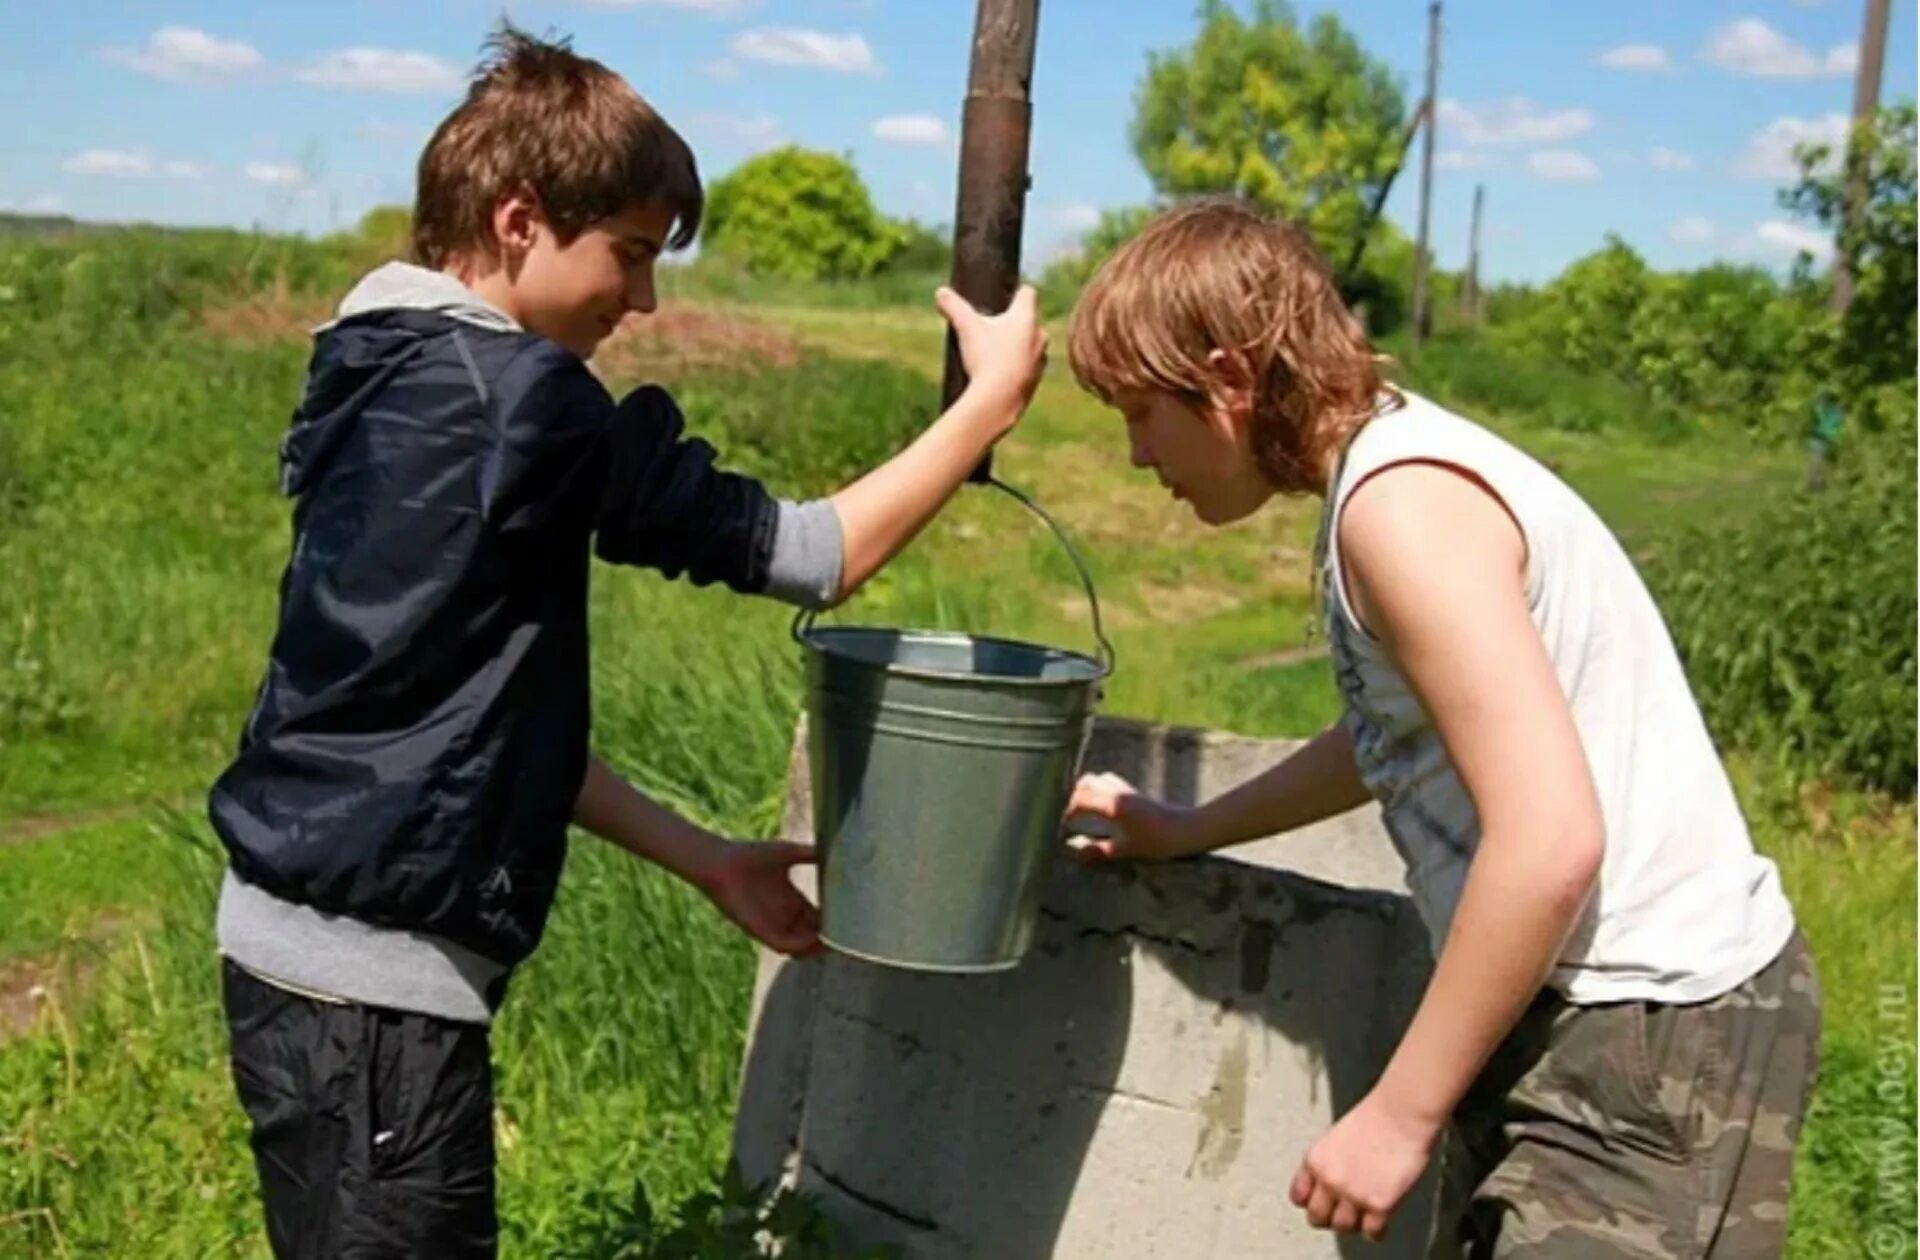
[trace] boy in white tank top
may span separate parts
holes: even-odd
[[[1376,1237],[1444,1140],[1446,1189],[1432,1253],[1480,1256],[1758,1257],[1781,1252],[1793,1151],[1818,1057],[1818,982],[1772,863],[1757,854],[1659,613],[1622,548],[1590,508],[1545,468],[1486,430],[1381,380],[1376,356],[1306,235],[1237,202],[1210,199],[1163,214],[1104,264],[1074,312],[1069,354],[1080,383],[1125,414],[1133,458],[1209,525],[1243,519],[1278,492],[1326,500],[1315,563],[1345,715],[1283,764],[1194,809],[1151,800],[1112,774],[1082,779],[1069,811],[1107,819],[1112,836],[1078,847],[1090,860],[1173,858],[1285,831],[1378,799],[1438,960],[1427,993],[1381,1080],[1305,1154],[1289,1192],[1315,1226]]]

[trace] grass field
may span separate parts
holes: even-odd
[[[217,1002],[209,914],[220,861],[200,808],[205,786],[230,749],[262,664],[287,537],[286,507],[273,490],[275,444],[297,393],[306,349],[298,331],[341,265],[278,285],[250,279],[220,304],[166,290],[144,307],[70,316],[86,268],[56,257],[41,290],[1,269],[0,484],[0,1227],[0,1256],[264,1256]],[[752,967],[752,951],[690,892],[585,838],[578,838],[549,935],[497,1026],[498,1118],[507,1255],[621,1255],[617,1206],[641,1182],[656,1204],[673,1204],[709,1182],[723,1159]],[[1121,664],[1105,705],[1113,713],[1276,736],[1308,734],[1335,713],[1335,695],[1309,626],[1312,506],[1286,502],[1227,532],[1207,532],[1128,466],[1117,424],[1059,366],[999,459],[1000,475],[1035,494],[1078,536],[1092,564]],[[1856,1257],[1876,1224],[1913,1232],[1914,813],[1911,804],[1762,774],[1736,754],[1736,776],[1761,845],[1778,860],[1820,964],[1827,994],[1826,1065],[1796,1184],[1792,1255]],[[676,385],[695,423],[789,494],[819,493],[842,474],[847,453],[885,448],[931,413],[941,340],[930,306],[827,301],[802,290],[689,297],[682,338],[637,336],[605,356],[614,384],[659,375]],[[780,607],[601,568],[593,586],[596,746],[648,790],[711,824],[745,836],[772,832],[798,696],[798,664]],[[1794,488],[1800,459],[1729,437],[1579,426],[1579,381],[1552,381],[1504,405],[1484,368],[1451,372],[1442,347],[1403,368],[1410,383],[1474,392],[1475,413],[1552,462],[1638,550],[1677,526],[1732,524]],[[981,630],[1072,645],[1090,643],[1084,600],[1051,537],[1004,497],[971,490],[839,618]],[[60,284],[65,305],[33,305]]]

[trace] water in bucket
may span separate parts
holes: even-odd
[[[995,479],[991,482],[1040,516],[1059,538],[1080,575],[1092,612],[1099,657],[1036,644],[948,632],[816,625],[809,611],[795,619],[795,636],[807,650],[807,709],[815,836],[821,859],[822,939],[836,951],[896,967],[949,972],[998,971],[1017,965],[1030,944],[1042,883],[1060,842],[1060,825],[1104,680],[1114,667],[1091,578],[1067,535],[1032,500]]]

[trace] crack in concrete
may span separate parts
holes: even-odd
[[[1189,1116],[1197,1115],[1193,1108],[1160,1098],[1115,1086],[1109,1086],[1077,1079],[1069,1082],[1069,1087],[1083,1093],[1103,1097],[1109,1097],[1154,1108]]]
[[[852,1186],[828,1170],[815,1157],[805,1156],[804,1161],[807,1167],[834,1189],[870,1209],[922,1232],[939,1233],[940,1227],[936,1221],[917,1215]]]
[[[1043,907],[1040,912],[1042,917],[1069,927],[1077,938],[1121,939],[1130,938],[1142,940],[1205,957],[1216,955],[1219,950],[1198,945],[1182,938],[1154,933],[1146,930],[1141,924],[1124,924],[1111,928],[1076,924],[1070,917]]]
[[[873,1031],[892,1042],[896,1052],[903,1060],[922,1053],[940,1053],[958,1062],[959,1056],[930,1045],[915,1034],[890,1027],[874,1018],[830,1001],[823,1001],[820,1006],[823,1013]]]

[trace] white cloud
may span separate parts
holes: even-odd
[[[241,77],[264,69],[265,60],[258,50],[244,42],[223,40],[196,28],[169,26],[154,30],[143,49],[108,48],[104,55],[109,59],[145,74],[175,82],[208,82]]]
[[[741,145],[756,151],[774,146],[780,140],[780,125],[775,117],[767,113],[741,114],[706,112],[693,115],[692,124],[696,129],[717,140]]]
[[[1535,177],[1548,182],[1586,182],[1598,179],[1600,172],[1598,166],[1586,154],[1569,150],[1540,150],[1529,154],[1527,161],[1529,170]]]
[[[461,86],[464,76],[458,68],[431,54],[363,47],[355,47],[332,52],[296,72],[294,77],[303,83],[326,88],[394,93],[433,93],[452,92]]]
[[[1599,57],[1600,64],[1606,68],[1629,71],[1663,71],[1671,69],[1671,61],[1665,49],[1659,45],[1649,44],[1626,44],[1607,49]]]
[[[1589,110],[1576,108],[1545,110],[1523,97],[1512,97],[1475,106],[1450,98],[1442,98],[1439,109],[1439,120],[1443,128],[1452,130],[1470,144],[1560,143],[1592,130],[1593,116]]]
[[[1098,207],[1087,203],[1069,203],[1047,207],[1043,212],[1045,219],[1054,226],[1072,232],[1079,233],[1089,231],[1099,223],[1101,215]]]
[[[737,79],[741,72],[738,63],[728,58],[716,58],[702,65],[702,71],[710,77],[725,81]]]
[[[1682,245],[1698,246],[1709,245],[1718,240],[1718,227],[1712,220],[1699,216],[1688,216],[1676,221],[1667,232],[1669,240]]]
[[[1445,150],[1435,154],[1434,165],[1439,170],[1466,170],[1487,169],[1498,165],[1497,161],[1492,155],[1472,150]]]
[[[1697,162],[1689,153],[1665,147],[1657,146],[1647,150],[1647,160],[1654,169],[1672,172],[1682,172],[1694,170]]]
[[[1792,257],[1804,252],[1812,255],[1817,262],[1827,262],[1834,255],[1834,246],[1831,237],[1813,228],[1783,220],[1769,220],[1756,225],[1751,244],[1752,251]]]
[[[1853,74],[1858,62],[1858,45],[1850,43],[1833,46],[1822,56],[1793,41],[1759,18],[1743,18],[1716,30],[1701,53],[1703,59],[1730,72],[1760,77],[1789,78],[1841,77]]]
[[[243,172],[247,180],[268,186],[293,187],[304,185],[307,179],[305,172],[295,164],[259,161],[245,163]]]
[[[944,121],[936,116],[924,114],[905,114],[882,117],[873,124],[873,133],[878,139],[892,143],[914,145],[941,145],[949,142],[950,136]]]
[[[160,176],[177,179],[199,180],[211,173],[211,168],[203,164],[181,160],[157,161],[147,153],[104,149],[88,149],[71,155],[62,162],[62,169],[73,174],[135,179]]]
[[[1849,121],[1846,115],[1836,112],[1817,118],[1779,117],[1750,139],[1747,148],[1735,163],[1735,173],[1751,178],[1784,181],[1798,179],[1799,169],[1793,157],[1794,149],[1801,144],[1827,144],[1830,148],[1828,170],[1837,167],[1840,151],[1845,144],[1849,133]]]
[[[757,28],[742,32],[729,43],[730,51],[741,59],[777,65],[802,67],[847,73],[877,74],[880,69],[864,36],[851,32],[841,35],[800,28]]]
[[[75,174],[129,178],[145,178],[155,173],[152,160],[141,154],[115,150],[89,149],[69,156],[62,162],[62,170]]]

